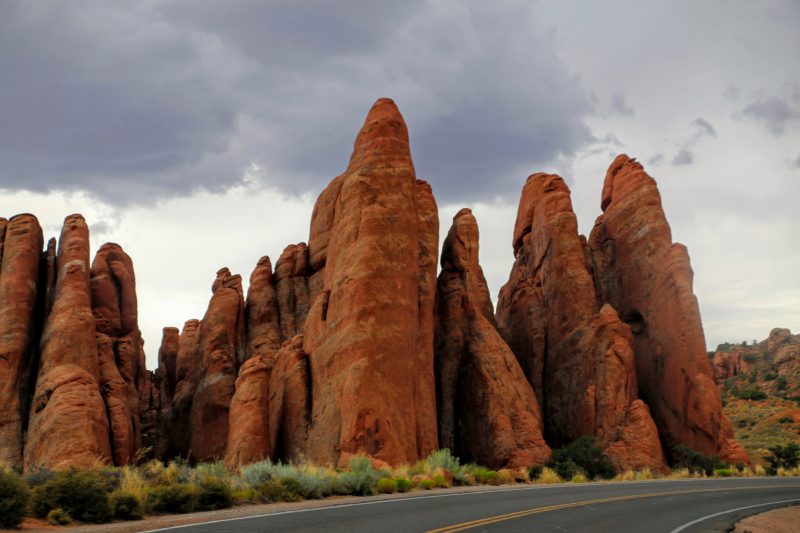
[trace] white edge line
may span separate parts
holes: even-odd
[[[800,498],[796,499],[784,500],[764,503],[731,509],[724,511],[708,515],[686,523],[671,531],[670,533],[678,533],[696,524],[712,518],[726,514],[732,513],[737,511],[766,506],[792,502],[796,502],[800,501]]]
[[[241,517],[227,518],[166,527],[143,531],[140,533],[153,533],[228,522],[300,513],[340,509],[358,506],[403,502],[419,499],[428,499],[515,491],[530,490],[539,490],[559,488],[563,488],[567,483],[556,483],[503,489],[424,495],[399,498],[375,500],[366,502],[359,502],[344,504],[336,504],[306,509],[300,509],[266,513]],[[732,477],[730,478],[712,479],[697,478],[681,479],[639,480],[619,482],[598,482],[581,484],[580,487],[599,487],[611,485],[616,486],[622,485],[677,482],[731,481],[749,478],[742,478]],[[756,477],[749,480],[768,479],[776,479],[772,477]],[[181,520],[182,515],[169,515]],[[675,530],[669,533],[676,533],[681,530]]]

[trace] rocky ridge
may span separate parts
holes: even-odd
[[[0,220],[0,333],[0,391],[10,408],[0,416],[0,461],[33,469],[111,463],[120,465],[146,457],[208,461],[224,458],[231,468],[266,458],[287,461],[303,459],[344,467],[353,455],[365,454],[378,464],[412,463],[439,447],[451,447],[462,459],[496,467],[520,467],[546,462],[551,449],[585,435],[595,437],[618,469],[666,469],[665,447],[679,443],[732,460],[748,460],[730,432],[702,343],[702,331],[685,248],[672,244],[655,183],[634,160],[620,155],[605,178],[601,215],[588,241],[578,234],[567,185],[556,175],[533,174],[523,189],[513,237],[514,265],[494,311],[478,258],[478,224],[469,209],[458,212],[443,246],[438,280],[438,210],[430,186],[415,176],[406,125],[393,101],[380,98],[367,115],[346,170],[329,184],[315,203],[308,242],[288,245],[273,268],[268,256],[257,261],[245,298],[241,277],[222,267],[217,273],[205,317],[164,329],[156,372],[147,372],[137,320],[134,264],[119,245],[102,245],[89,269],[88,227],[78,214],[66,218],[61,238],[43,250],[41,227],[31,214]],[[678,374],[686,377],[674,391],[667,386]],[[677,339],[671,332],[677,327],[691,334]],[[657,299],[662,305],[648,308],[647,300]]]

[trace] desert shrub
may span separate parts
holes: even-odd
[[[257,498],[257,493],[255,489],[251,488],[246,488],[244,489],[239,489],[232,492],[232,496],[235,504],[239,505],[254,502]]]
[[[732,477],[733,475],[733,470],[730,468],[718,468],[713,470],[713,475],[716,477]]]
[[[616,472],[613,465],[596,444],[596,440],[590,437],[581,437],[567,446],[554,450],[548,466],[553,469],[564,479],[571,479],[578,473],[582,471],[589,479],[601,478],[610,479],[614,477]]]
[[[400,477],[395,479],[395,483],[397,492],[404,493],[410,491],[412,487],[412,483],[409,479]]]
[[[22,522],[28,511],[30,505],[31,493],[28,487],[23,480],[10,471],[0,466],[0,528],[15,528]]]
[[[578,471],[570,480],[571,483],[585,483],[589,481],[585,474],[582,471]]]
[[[234,502],[230,486],[224,480],[217,477],[207,476],[199,482],[199,487],[200,491],[198,499],[198,510],[217,510],[231,507]]]
[[[333,483],[336,472],[308,464],[304,464],[298,465],[277,463],[271,467],[271,474],[274,479],[291,478],[297,481],[299,485],[299,493],[305,499],[318,499],[329,495],[333,493]]]
[[[435,474],[432,478],[435,487],[442,488],[449,488],[450,484],[445,476],[441,474]]]
[[[750,364],[754,364],[756,363],[758,358],[756,354],[752,353],[748,353],[743,356],[743,358],[746,362]]]
[[[557,472],[550,468],[545,467],[537,481],[538,483],[549,484],[560,483],[563,481],[557,473]]]
[[[738,398],[746,400],[763,400],[767,398],[767,395],[757,387],[753,386],[754,387],[746,387],[738,391]]]
[[[435,485],[433,480],[429,479],[424,479],[419,482],[419,487],[425,490],[431,490]]]
[[[28,487],[33,488],[43,484],[51,479],[55,474],[50,470],[44,467],[40,467],[32,470],[25,475],[24,479],[28,486]]]
[[[33,510],[36,516],[43,518],[54,509],[60,508],[74,519],[91,523],[100,523],[109,521],[112,516],[112,512],[108,497],[109,488],[105,479],[96,471],[87,470],[83,471],[70,470],[56,473],[50,480],[35,488],[33,495]]]
[[[785,376],[778,376],[776,380],[776,386],[779,391],[785,391],[787,388],[788,384],[787,380]]]
[[[149,510],[158,513],[175,513],[180,514],[192,512],[197,508],[201,491],[198,487],[190,484],[177,483],[161,484],[150,487],[147,492],[147,506]]]
[[[497,484],[497,472],[493,470],[480,466],[470,465],[469,473],[474,477],[475,481],[479,484]]]
[[[121,489],[117,489],[109,495],[109,501],[115,518],[125,520],[139,520],[143,518],[144,514],[144,507],[141,500],[133,493]]]
[[[341,494],[368,495],[374,494],[375,489],[378,479],[382,477],[386,477],[386,473],[376,471],[368,458],[363,456],[353,456],[349,462],[350,470],[341,473],[337,476],[336,491]]]
[[[219,461],[212,463],[203,463],[196,465],[193,471],[193,476],[196,481],[200,482],[208,478],[211,478],[221,480],[227,480],[229,476],[229,473],[224,461]],[[176,465],[175,466],[179,472],[180,467]],[[170,463],[171,468],[176,463]]]
[[[256,488],[257,495],[262,501],[269,502],[290,502],[303,500],[299,483],[294,478],[282,478],[280,479],[271,479],[266,481]]]
[[[726,465],[720,463],[719,456],[708,456],[694,450],[683,444],[678,444],[673,449],[673,456],[675,460],[674,467],[678,469],[686,468],[692,474],[697,473],[704,474],[708,476],[712,475],[714,470],[718,468],[725,468]]]
[[[543,472],[544,467],[541,465],[534,465],[530,467],[527,470],[530,480],[534,481],[539,479]]]
[[[56,526],[67,525],[71,524],[72,520],[71,516],[67,512],[60,508],[53,509],[47,514],[46,519],[49,524]]]
[[[775,475],[780,468],[790,470],[796,468],[800,462],[800,446],[796,443],[791,443],[785,446],[777,445],[769,448],[770,455],[765,458],[771,465],[766,469],[768,475]]]
[[[772,371],[769,371],[765,373],[764,378],[765,381],[772,381],[776,380],[778,376],[776,372]]]
[[[454,473],[459,470],[460,466],[459,459],[453,456],[449,449],[445,448],[432,452],[425,460],[428,468],[432,471],[438,468],[441,468],[450,472]]]
[[[239,480],[246,485],[253,488],[257,487],[266,481],[274,478],[275,466],[270,460],[263,460],[245,466],[240,469]]]
[[[397,485],[395,480],[388,478],[380,478],[377,483],[377,491],[382,494],[389,494],[394,493],[397,488]]]
[[[778,422],[782,424],[789,424],[794,422],[794,418],[790,416],[784,416],[780,418],[779,417]]]

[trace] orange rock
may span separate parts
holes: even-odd
[[[178,456],[188,459],[190,447],[190,427],[189,422],[193,399],[198,384],[201,378],[203,369],[199,351],[200,331],[200,321],[196,319],[186,321],[179,339],[178,350],[176,360],[176,383],[175,392],[172,399],[166,424],[166,434],[167,446],[166,457],[170,458]]]
[[[752,365],[743,358],[744,352],[741,348],[735,348],[728,352],[716,352],[711,360],[713,376],[717,385],[722,386],[725,380],[740,374],[749,372]]]
[[[42,335],[40,366],[32,405],[24,456],[25,468],[45,467],[51,469],[71,467],[82,468],[94,465],[97,461],[108,462],[112,457],[105,405],[100,392],[100,373],[94,321],[91,304],[89,276],[89,230],[82,216],[71,215],[66,218],[59,243],[57,262],[58,275],[53,306]]]
[[[731,426],[722,409],[720,394],[714,383],[706,352],[703,332],[697,301],[692,291],[692,273],[686,248],[672,242],[670,229],[663,211],[656,183],[634,159],[620,154],[610,166],[604,182],[601,206],[604,212],[596,221],[589,240],[596,281],[601,300],[612,304],[632,330],[639,390],[642,397],[650,406],[662,440],[668,453],[679,442],[708,455],[718,455],[724,460],[741,459],[744,451],[734,440]]]
[[[309,458],[320,463],[339,463],[345,453],[361,453],[395,464],[414,462],[437,447],[434,389],[432,333],[435,263],[431,256],[438,235],[433,199],[415,179],[405,123],[392,100],[381,99],[372,107],[357,138],[348,169],[323,192],[315,208],[311,229],[311,263],[322,276],[321,292],[314,298],[304,329],[304,347],[312,366],[313,413],[307,448]]]
[[[142,340],[139,332],[135,275],[131,258],[116,243],[105,243],[98,251],[92,264],[91,275],[92,307],[97,335],[98,350],[101,372],[101,390],[108,409],[114,462],[118,465],[127,465],[141,446],[141,429],[140,416],[144,405],[141,399],[150,393],[143,390],[146,372]]]
[[[22,466],[24,425],[27,420],[27,405],[23,398],[30,397],[34,355],[40,327],[36,320],[39,274],[43,243],[42,230],[35,216],[28,214],[13,216],[9,222],[0,218],[0,406],[0,464]]]
[[[267,354],[278,350],[282,343],[282,336],[279,319],[278,300],[275,288],[273,284],[273,276],[270,258],[264,255],[259,261],[251,276],[246,300],[245,311],[247,346],[247,357]]]
[[[545,431],[550,444],[562,446],[582,436],[593,436],[618,469],[641,469],[666,470],[666,464],[655,427],[646,407],[639,402],[630,330],[620,320],[614,308],[606,304],[600,309],[571,203],[569,189],[559,176],[539,173],[529,177],[523,190],[514,233],[515,264],[508,283],[501,289],[497,315],[509,344],[530,372],[534,386],[541,382]],[[529,342],[541,343],[530,347]]]
[[[270,433],[269,390],[273,359],[272,354],[266,356],[257,354],[249,358],[241,367],[235,385],[235,392],[230,404],[228,441],[226,451],[226,464],[232,469],[270,457]]]
[[[228,438],[229,406],[235,390],[238,362],[244,360],[244,356],[238,359],[237,354],[243,353],[244,306],[240,275],[231,275],[226,267],[218,272],[212,288],[213,294],[200,327],[199,358],[201,362],[202,374],[194,393],[190,413],[190,449],[193,460],[204,462],[224,458]]]
[[[289,339],[302,332],[311,301],[311,296],[308,284],[308,249],[305,243],[286,246],[277,263],[274,275],[280,319],[280,326],[282,339]]]
[[[311,381],[308,355],[303,350],[303,336],[298,335],[285,342],[275,357],[273,371],[270,378],[269,389],[270,450],[272,459],[286,461],[297,461],[304,457],[308,451],[306,447],[311,415]]]
[[[436,324],[435,363],[437,384],[440,446],[451,449],[463,462],[473,462],[493,468],[529,466],[546,463],[551,453],[542,436],[541,416],[535,395],[510,349],[496,329],[488,288],[478,260],[478,228],[476,220],[469,209],[463,209],[456,215],[444,244],[436,294]]]

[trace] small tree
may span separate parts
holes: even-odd
[[[551,459],[546,465],[554,470],[564,479],[570,479],[580,472],[584,472],[589,479],[600,478],[609,479],[614,477],[615,473],[614,466],[597,445],[596,439],[584,435],[567,446],[554,450]]]
[[[800,446],[796,443],[791,443],[785,446],[777,445],[769,448],[771,455],[765,458],[771,464],[767,470],[770,475],[776,475],[778,468],[791,469],[797,467],[800,462]]]

